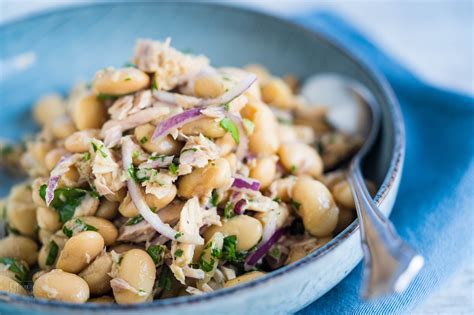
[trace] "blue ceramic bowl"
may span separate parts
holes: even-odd
[[[366,174],[380,186],[375,200],[387,216],[392,208],[398,188],[404,156],[404,141],[403,124],[398,104],[384,78],[338,45],[317,32],[313,32],[274,17],[239,9],[207,4],[145,3],[106,4],[59,10],[9,23],[0,27],[1,60],[10,60],[19,54],[32,53],[37,57],[32,67],[20,72],[5,71],[0,78],[0,93],[2,108],[0,112],[0,137],[17,138],[34,129],[29,112],[31,104],[42,94],[54,91],[66,92],[77,79],[91,79],[96,70],[108,66],[121,66],[128,60],[136,39],[140,37],[160,39],[171,36],[176,47],[207,55],[216,66],[226,65],[241,66],[251,62],[263,64],[277,74],[293,73],[303,78],[319,72],[335,72],[354,78],[368,87],[382,107],[383,121],[378,143],[365,164]],[[352,270],[362,257],[358,224],[355,222],[328,244],[301,260],[249,283],[200,296],[182,297],[138,305],[74,305],[0,293],[0,313],[30,314],[34,313],[49,314],[63,313],[74,314],[98,313],[103,314],[190,314],[233,313],[244,314],[285,313],[295,311],[309,304],[337,284]],[[1,176],[1,188],[4,195],[12,181]]]

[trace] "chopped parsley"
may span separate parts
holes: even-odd
[[[92,142],[91,143],[94,152],[100,151],[99,152],[103,158],[107,158],[108,156],[106,152],[103,150],[105,150],[105,146],[102,144],[101,143],[98,147],[96,143]]]
[[[134,159],[139,157],[140,155],[140,154],[139,150],[134,150],[132,153],[132,158],[134,158]]]
[[[128,169],[128,174],[132,180],[133,179],[135,182],[139,182],[139,179],[137,177],[137,171],[133,165],[131,165]]]
[[[131,81],[132,79],[132,78],[128,76],[128,77],[125,78],[124,81]]]
[[[234,123],[233,121],[226,117],[220,121],[220,126],[225,130],[231,134],[236,144],[239,144],[239,132],[237,127]]]
[[[158,266],[162,265],[164,258],[165,251],[164,250],[164,246],[160,245],[152,245],[148,247],[147,252],[150,255],[156,266]]]
[[[281,256],[281,252],[279,247],[278,246],[274,246],[270,251],[269,253],[271,257],[276,258],[274,259],[279,260]]]
[[[181,257],[183,254],[184,253],[182,249],[177,249],[174,254],[176,257]]]
[[[225,219],[229,219],[235,216],[234,208],[234,204],[233,206],[232,202],[227,202],[227,203],[224,209],[224,217]]]
[[[173,175],[177,175],[178,173],[178,167],[175,165],[177,164],[171,163],[168,168],[170,173]]]
[[[54,198],[51,205],[59,214],[61,222],[66,222],[74,216],[75,210],[81,203],[84,198],[89,192],[89,194],[92,192],[77,188],[57,188],[54,192]],[[42,199],[45,200],[47,186],[45,184],[40,187],[39,194]]]
[[[154,91],[152,90],[157,90],[159,89],[158,84],[156,80],[156,78],[153,78],[151,86],[151,90]]]
[[[140,144],[145,144],[148,140],[149,139],[145,136],[143,137],[139,140]]]
[[[172,286],[172,282],[171,271],[167,265],[165,264],[163,267],[163,268],[158,281],[158,287],[163,289],[165,291],[170,291]]]
[[[25,282],[28,280],[29,268],[16,259],[14,258],[10,258],[2,257],[4,258],[0,258],[0,263],[6,266],[7,266],[8,270],[12,271],[15,275],[15,278],[20,282]]]
[[[156,155],[154,156],[150,156],[149,159],[150,160],[154,161],[159,160],[161,160],[163,162],[165,160],[166,156],[164,155]]]
[[[200,269],[201,269],[205,272],[210,272],[213,270],[215,262],[215,258],[213,257],[212,256],[208,263],[203,256],[201,256],[199,261],[199,265]]]
[[[228,111],[230,110],[230,104],[228,103],[226,103],[223,105],[225,110]]]
[[[70,230],[67,223],[64,225],[62,230],[64,234],[68,237],[72,237],[74,234],[74,232],[91,231],[97,231],[99,230],[95,227],[86,223],[77,217],[73,222],[73,223],[68,225],[72,228]]]
[[[179,239],[183,234],[184,233],[179,232],[177,233],[176,233],[174,237],[175,239]]]
[[[238,251],[237,248],[237,238],[235,235],[231,235],[224,238],[222,251],[221,258],[226,261],[230,263],[241,263],[245,260],[246,252],[244,251]]]
[[[50,248],[46,261],[46,265],[50,266],[53,265],[56,260],[58,254],[59,248],[57,244],[52,240],[50,243]]]
[[[213,207],[217,207],[218,203],[219,196],[217,190],[213,190],[211,196],[209,200],[209,202]]]
[[[120,96],[118,95],[112,95],[110,94],[100,93],[96,96],[97,100],[101,101],[110,100],[114,100],[118,98]]]
[[[278,203],[281,203],[281,198],[277,196],[278,197],[273,198],[273,202],[274,201]]]
[[[85,152],[83,157],[84,161],[89,161],[91,158],[90,152]]]
[[[129,219],[125,224],[127,226],[135,225],[143,221],[145,219],[140,215],[138,215],[134,217]]]
[[[199,150],[196,148],[187,148],[189,149],[185,149],[180,152],[183,153],[189,151],[197,152]]]

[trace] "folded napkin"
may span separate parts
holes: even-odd
[[[474,235],[474,98],[426,84],[386,53],[367,40],[361,33],[341,19],[329,12],[318,12],[296,18],[296,22],[324,33],[382,72],[390,83],[400,103],[406,126],[406,156],[402,179],[398,196],[391,218],[401,236],[421,252],[425,259],[425,266],[415,280],[403,295],[365,303],[360,297],[362,270],[362,263],[345,279],[333,289],[321,298],[301,311],[300,314],[370,314],[405,313],[414,307],[439,288],[456,271],[460,270],[467,263],[473,263]]]

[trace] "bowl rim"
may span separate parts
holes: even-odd
[[[393,151],[388,170],[374,200],[379,207],[396,183],[401,174],[404,160],[406,146],[405,141],[405,127],[399,103],[392,88],[383,74],[377,69],[337,39],[326,35],[323,31],[308,28],[284,18],[248,8],[226,4],[203,2],[192,2],[185,5],[213,7],[218,10],[240,11],[242,13],[282,24],[288,27],[307,34],[327,44],[338,51],[351,60],[379,87],[382,97],[386,98],[393,128],[394,138]],[[279,278],[305,265],[315,261],[329,252],[339,244],[354,235],[359,229],[358,218],[329,242],[320,248],[296,262],[273,271],[255,280],[232,287],[219,290],[201,295],[193,295],[153,301],[149,303],[133,304],[100,304],[92,303],[78,304],[41,299],[36,299],[31,296],[24,296],[0,292],[0,310],[3,303],[32,304],[38,307],[51,307],[57,310],[66,309],[73,311],[86,310],[92,312],[111,311],[115,310],[126,311],[149,310],[155,308],[165,309],[173,307],[199,303],[204,301],[213,300],[231,295],[254,287],[263,285],[273,279]],[[25,21],[43,18],[51,15],[87,9],[94,7],[142,5],[151,3],[135,2],[108,2],[102,3],[73,4],[65,7],[48,9],[42,12],[30,14],[23,17],[15,18],[0,25],[0,30]],[[178,5],[177,3],[162,2],[150,4],[165,5]]]

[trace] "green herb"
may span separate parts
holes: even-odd
[[[127,77],[123,80],[126,81],[130,81],[133,79],[131,77]]]
[[[83,161],[89,161],[91,158],[90,152],[85,152],[84,155],[83,159],[85,160]]]
[[[222,252],[222,251],[217,248],[212,248],[211,251],[211,256],[216,258],[219,259],[221,258]]]
[[[50,205],[59,213],[61,222],[66,222],[74,216],[75,210],[81,203],[85,196],[91,192],[82,189],[74,188],[57,188],[54,192],[54,198]],[[39,195],[45,201],[46,191],[46,183],[40,187]]]
[[[128,167],[128,173],[131,179],[132,179],[136,182],[140,182],[139,181],[136,174],[136,170],[134,166],[133,165],[130,165],[129,169]]]
[[[273,198],[273,202],[274,201],[278,203],[282,202],[281,201],[281,198],[277,196],[278,197]]]
[[[231,80],[228,76],[224,76],[221,78],[225,81],[231,81]]]
[[[229,219],[235,216],[234,207],[232,203],[228,201],[224,209],[224,218]]]
[[[173,163],[172,162],[169,166],[169,168],[168,168],[171,174],[173,175],[177,175],[178,173],[178,167]]]
[[[154,79],[153,77],[151,88],[152,92],[153,90],[157,90],[159,89],[158,84],[155,77]]]
[[[220,126],[225,130],[231,134],[236,144],[239,144],[239,132],[237,127],[229,118],[225,118],[220,121]]]
[[[212,256],[209,262],[208,262],[201,256],[199,263],[199,267],[205,272],[209,272],[213,270],[214,266],[215,260]]]
[[[171,271],[167,265],[165,264],[163,267],[163,268],[158,281],[158,287],[162,288],[165,291],[170,291],[172,286],[172,282]]]
[[[177,249],[174,254],[176,257],[181,257],[183,254],[184,253],[182,249]]]
[[[92,190],[88,192],[91,197],[98,199],[100,199],[100,195],[96,190],[94,186],[91,187]]]
[[[9,233],[16,235],[21,235],[21,234],[18,230],[14,228],[9,225],[8,224],[8,228],[7,226]]]
[[[277,260],[279,260],[281,256],[281,252],[279,247],[275,246],[270,250],[270,256],[271,256]]]
[[[158,155],[156,156],[150,156],[149,159],[154,161],[159,160],[161,160],[163,162],[166,157],[165,155]]]
[[[108,156],[106,152],[103,150],[105,150],[105,146],[102,144],[101,143],[98,147],[96,143],[92,142],[91,143],[91,144],[93,148],[94,152],[100,151],[99,152],[103,158],[106,158]]]
[[[177,233],[176,233],[174,237],[175,239],[179,239],[183,234],[184,233],[179,232]]]
[[[293,125],[293,121],[291,119],[287,119],[282,117],[278,117],[277,119],[280,124],[288,125],[292,126],[290,125]]]
[[[155,213],[156,213],[157,209],[157,207],[150,207],[150,210]]]
[[[294,209],[298,211],[301,205],[302,204],[292,199],[289,202]]]
[[[134,150],[132,153],[132,158],[135,159],[139,157],[140,153],[138,150]]]
[[[57,257],[59,249],[58,245],[53,241],[51,241],[50,244],[50,248],[46,261],[46,265],[50,266],[53,265]]]
[[[99,230],[95,227],[86,223],[77,217],[72,224],[71,230],[67,227],[67,223],[64,225],[62,230],[65,235],[69,237],[73,237],[74,231],[78,232],[87,231],[97,231]]]
[[[226,103],[223,105],[225,110],[228,111],[230,110],[230,104],[228,103]]]
[[[217,207],[218,203],[219,196],[217,190],[213,190],[210,198],[209,202],[213,207]]]
[[[292,174],[296,173],[297,169],[297,166],[296,165],[292,165],[290,169],[290,171]]]
[[[156,266],[160,266],[163,262],[164,256],[164,246],[160,245],[152,245],[148,247],[147,251],[149,255],[150,255]]]
[[[127,226],[135,225],[139,223],[145,219],[140,215],[138,215],[128,220],[125,224]]]
[[[118,95],[114,95],[108,94],[100,93],[96,96],[97,100],[102,101],[111,100],[115,100],[119,97]]]
[[[139,140],[140,144],[145,144],[148,140],[149,139],[145,136],[143,137]]]
[[[245,260],[246,252],[244,251],[238,251],[237,248],[237,238],[234,234],[229,236],[225,237],[223,243],[222,254],[221,256],[223,260],[225,260],[230,263],[241,263]]]
[[[15,278],[20,282],[26,282],[28,279],[29,269],[25,264],[24,266],[21,262],[14,258],[7,258],[3,257],[5,258],[0,258],[0,263],[8,267],[8,270],[13,271],[11,272],[15,273]]]
[[[199,150],[196,148],[187,148],[189,149],[185,149],[180,152],[183,153],[189,151],[197,152]]]

